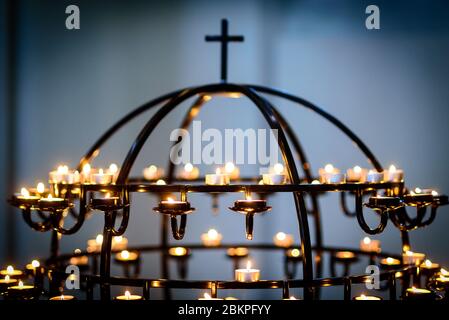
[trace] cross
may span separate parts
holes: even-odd
[[[221,35],[216,35],[212,36],[210,35],[206,35],[205,40],[207,42],[221,42],[221,80],[225,83],[227,80],[227,71],[228,49],[228,42],[244,42],[244,37],[240,35],[228,35],[228,23],[227,19],[221,19]]]

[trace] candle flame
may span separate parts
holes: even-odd
[[[334,170],[334,166],[331,164],[326,164],[324,169],[326,173],[332,173]]]
[[[188,172],[188,173],[192,172],[194,168],[192,164],[190,163],[186,163],[184,167],[184,171]]]
[[[57,172],[59,174],[68,174],[69,170],[69,169],[67,165],[60,165],[59,167],[58,165]]]
[[[162,179],[158,179],[160,180],[157,180],[156,184],[159,185],[166,185],[166,182]]]
[[[360,297],[362,299],[366,299],[366,295],[365,294],[361,294]]]
[[[281,174],[284,170],[284,166],[280,163],[276,163],[273,168],[273,169],[276,174]]]
[[[104,173],[103,169],[101,167],[99,170],[99,175],[103,175]]]
[[[116,174],[118,171],[118,167],[115,163],[111,163],[109,167],[109,172],[112,174]]]
[[[387,260],[386,258],[387,264],[393,264],[394,260],[392,257],[388,257]]]
[[[102,244],[103,240],[103,235],[101,234],[99,234],[97,235],[95,240],[98,245]]]
[[[36,188],[38,193],[44,193],[45,191],[45,187],[44,183],[40,182],[38,183]]]
[[[409,256],[413,256],[414,252],[410,251],[406,251],[406,255]]]
[[[221,174],[221,169],[219,168],[217,168],[215,172],[217,175]]]
[[[432,266],[432,261],[428,259],[426,260],[425,261],[425,266],[429,268]]]
[[[14,272],[14,267],[10,265],[8,266],[7,266],[6,270],[8,274],[10,274]]]
[[[18,286],[21,288],[25,287],[24,286],[23,282],[20,280]]]
[[[281,241],[286,239],[286,234],[283,232],[279,232],[276,234],[276,238],[279,240],[281,240]]]
[[[369,237],[365,237],[363,240],[364,244],[368,245],[369,244],[371,243],[371,239]]]
[[[121,253],[121,257],[124,259],[129,259],[130,255],[129,251],[125,250],[124,249]]]
[[[126,300],[129,300],[131,298],[131,294],[130,291],[126,290],[124,295],[125,295]]]
[[[356,165],[355,167],[354,165],[353,171],[358,174],[359,173],[361,173],[362,169],[360,166]]]
[[[246,265],[246,269],[248,270],[251,269],[251,265],[252,267],[251,263],[251,262],[252,261],[248,260]]]
[[[225,165],[225,172],[228,173],[232,173],[235,169],[235,165],[231,162],[227,162]]]
[[[422,193],[422,189],[418,187],[417,186],[414,190],[415,193],[418,194]]]
[[[91,165],[88,163],[87,163],[83,165],[82,171],[84,175],[88,175],[90,173],[91,169]]]
[[[37,260],[33,260],[31,263],[32,267],[34,268],[38,268],[40,266],[40,262]]]
[[[9,282],[10,280],[10,276],[8,275],[6,275],[5,278],[4,278],[6,282]]]
[[[149,170],[151,174],[155,174],[156,173],[158,169],[156,165],[151,165],[148,167],[148,171]]]
[[[47,199],[51,199],[50,200],[53,198],[51,194],[50,193],[47,197]]]
[[[173,203],[174,201],[175,200],[171,197],[168,197],[167,200],[168,202]]]
[[[390,173],[392,173],[396,172],[397,169],[396,168],[394,165],[390,165],[389,170]]]
[[[61,294],[60,298],[61,300],[65,300],[65,298],[63,294]]]
[[[123,240],[123,236],[115,236],[114,238],[114,242],[117,243],[121,243]]]
[[[442,268],[441,267],[440,272],[443,276],[449,276],[449,271],[445,270],[447,269]]]
[[[208,293],[204,293],[204,299],[211,299],[211,297]]]
[[[433,197],[438,196],[438,192],[434,190],[432,190],[431,194],[433,195],[431,196],[435,196]]]
[[[218,234],[217,230],[213,229],[209,229],[207,234],[209,238],[209,239],[214,240],[218,238]]]
[[[30,195],[29,191],[25,188],[23,188],[25,187],[21,188],[21,195],[24,197],[29,197]]]

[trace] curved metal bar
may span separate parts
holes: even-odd
[[[388,221],[388,217],[387,210],[382,210],[379,212],[380,216],[380,221],[377,227],[373,229],[369,227],[365,220],[363,212],[363,196],[361,192],[357,190],[355,197],[355,203],[357,218],[357,220],[361,228],[368,234],[373,235],[381,233],[385,228],[386,226]]]
[[[353,132],[345,125],[339,120],[332,115],[321,109],[317,106],[310,102],[302,98],[274,89],[262,86],[256,85],[247,85],[248,87],[253,89],[257,91],[284,98],[297,103],[311,110],[320,115],[329,121],[337,127],[351,139],[361,150],[365,154],[376,170],[380,171],[384,170],[380,163],[364,142]]]
[[[116,214],[114,214],[113,219],[113,224],[110,230],[111,234],[114,236],[120,236],[124,234],[127,228],[129,221],[130,212],[129,197],[129,192],[126,187],[122,192],[122,195],[124,206],[122,210],[122,214],[121,221],[119,228],[120,229],[115,229],[114,224],[115,226]]]
[[[80,198],[79,202],[80,209],[78,214],[77,215],[76,221],[74,225],[70,228],[68,229],[64,228],[61,224],[59,224],[55,226],[55,230],[59,233],[65,235],[70,235],[75,233],[81,228],[84,223],[87,212],[87,209],[85,192],[84,188],[80,188]],[[71,209],[70,207],[69,210]],[[61,214],[62,216],[62,211]]]
[[[22,210],[22,216],[27,225],[31,227],[33,230],[41,232],[46,232],[52,229],[52,221],[51,217],[49,217],[43,221],[41,222],[36,222],[32,220],[31,215],[31,208],[27,207],[29,208],[23,209]]]
[[[172,232],[174,239],[178,240],[182,240],[185,234],[185,230],[187,221],[187,215],[181,215],[180,218],[180,224],[178,228],[177,216],[172,215],[170,218]]]
[[[81,171],[84,164],[90,161],[92,157],[109,138],[116,132],[130,121],[137,117],[142,113],[159,104],[176,96],[182,92],[187,89],[182,89],[164,95],[150,101],[144,104],[136,109],[132,111],[122,118],[106,131],[93,145],[80,160],[77,170]]]
[[[437,205],[432,205],[431,209],[431,213],[429,218],[421,223],[422,226],[427,226],[429,225],[435,220],[438,207]]]
[[[292,182],[300,184],[300,179],[293,158],[284,133],[276,119],[273,111],[266,103],[264,99],[258,95],[252,90],[246,87],[233,84],[223,83],[208,85],[184,91],[180,95],[166,103],[147,123],[141,131],[129,151],[121,168],[117,181],[118,185],[126,182],[132,167],[137,157],[146,141],[156,126],[168,113],[185,100],[198,93],[227,92],[240,92],[246,96],[257,106],[272,129],[278,130],[278,143],[287,167],[287,171]],[[301,193],[295,193],[294,195],[301,240],[301,247],[304,259],[303,264],[304,279],[313,279],[313,272],[311,254],[310,232],[308,226],[307,213],[303,197]],[[305,298],[308,299],[312,297],[312,292],[310,288],[306,288],[304,294]]]
[[[353,212],[349,210],[346,200],[346,192],[341,192],[340,195],[340,202],[341,208],[344,214],[349,217],[355,217],[357,216],[357,212]]]

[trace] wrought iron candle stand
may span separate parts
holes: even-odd
[[[282,289],[282,298],[288,298],[290,288],[303,288],[303,299],[317,299],[321,287],[342,286],[344,299],[351,300],[352,285],[362,284],[370,279],[368,275],[351,275],[349,266],[355,261],[365,256],[371,263],[387,256],[402,260],[402,253],[411,249],[408,232],[429,225],[435,218],[438,207],[449,203],[446,196],[431,194],[413,194],[406,189],[402,180],[395,182],[377,182],[315,183],[310,164],[294,130],[267,97],[271,96],[281,98],[314,112],[341,130],[363,153],[376,171],[383,172],[383,166],[360,138],[334,116],[306,100],[275,89],[254,85],[227,83],[227,44],[231,41],[243,41],[243,36],[229,36],[227,21],[222,20],[222,36],[207,37],[206,41],[222,41],[222,81],[218,83],[181,89],[154,99],[131,112],[120,120],[98,139],[80,161],[78,171],[82,171],[84,165],[91,163],[103,145],[121,128],[150,109],[161,106],[139,133],[122,164],[115,183],[100,184],[88,183],[51,183],[50,198],[43,198],[41,194],[32,194],[28,197],[13,196],[10,200],[11,204],[22,210],[23,219],[33,230],[53,233],[50,258],[45,262],[43,269],[51,284],[45,295],[56,294],[67,275],[64,271],[71,258],[81,256],[100,257],[99,272],[83,272],[80,279],[88,299],[94,299],[94,288],[99,287],[101,299],[111,300],[111,286],[137,287],[142,289],[144,299],[150,299],[151,289],[164,289],[166,299],[170,297],[170,289],[174,288],[210,290],[210,296],[216,297],[220,289]],[[182,122],[181,127],[188,128],[203,106],[217,95],[248,98],[262,114],[270,128],[278,130],[278,142],[284,161],[289,183],[280,185],[263,185],[254,177],[235,179],[231,185],[205,185],[203,176],[193,180],[177,179],[174,174],[175,168],[173,162],[169,163],[164,185],[143,179],[130,177],[130,172],[143,146],[162,120],[182,103],[194,97],[193,102]],[[289,193],[293,195],[300,239],[300,247],[281,248],[271,244],[232,244],[209,247],[198,244],[184,246],[185,253],[177,255],[169,252],[174,248],[168,243],[170,227],[175,240],[182,239],[186,230],[188,214],[194,211],[187,199],[188,193],[208,193],[216,200],[220,194],[243,193],[247,200],[237,200],[230,209],[246,216],[246,239],[253,239],[253,220],[256,214],[270,210],[266,199],[270,194]],[[160,279],[110,276],[112,248],[112,237],[123,235],[127,228],[130,217],[132,193],[145,193],[159,195],[161,200],[154,211],[161,214],[161,242],[157,245],[128,248],[134,252],[160,252],[162,261],[162,274]],[[186,264],[191,252],[198,250],[226,250],[236,269],[240,260],[248,255],[248,251],[259,250],[282,250],[285,257],[285,279],[244,282],[217,280],[186,280]],[[399,255],[376,252],[366,252],[352,248],[336,248],[323,245],[319,198],[331,192],[340,192],[342,210],[345,215],[356,218],[363,231],[370,235],[379,234],[385,229],[389,220],[398,228],[402,242],[402,251]],[[79,252],[75,254],[60,254],[58,248],[60,235],[74,235],[83,225],[87,215],[100,211],[104,216],[103,240],[100,252]],[[384,290],[389,290],[389,299],[397,299],[397,282],[401,281],[403,293],[417,273],[417,265],[400,265],[384,269],[380,275]],[[428,287],[447,294],[449,286],[435,275],[429,275]],[[171,258],[182,264],[180,271],[182,280],[170,280],[168,263]],[[364,207],[372,210],[379,218],[378,226],[370,227],[365,220]],[[332,277],[323,278],[322,263],[324,254],[330,254]],[[75,219],[74,225],[68,229],[63,226],[66,214]],[[162,200],[166,194],[180,194],[180,201],[168,201]],[[335,266],[340,263],[346,266],[342,276],[336,276]],[[315,237],[313,247],[309,225],[309,217],[313,223]],[[302,265],[303,278],[296,279],[296,265]],[[347,202],[349,194],[354,198],[353,212]],[[416,216],[411,217],[407,210],[408,206],[416,209]],[[311,197],[311,208],[306,208],[305,197]],[[295,162],[300,162],[303,173],[302,178]],[[243,250],[240,254],[229,253],[236,248]],[[251,194],[260,195],[258,200],[249,199]],[[344,251],[352,255],[344,258]],[[119,228],[114,228],[119,218]]]

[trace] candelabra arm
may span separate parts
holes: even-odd
[[[374,209],[379,213],[380,217],[380,221],[377,227],[373,228],[369,227],[365,220],[363,210],[363,196],[362,191],[358,190],[355,196],[355,203],[357,220],[359,224],[363,231],[364,231],[368,234],[373,235],[381,233],[385,228],[387,224],[388,220],[388,209]]]
[[[53,228],[59,233],[65,235],[71,235],[75,233],[81,228],[84,223],[87,212],[86,198],[86,194],[85,187],[81,187],[80,189],[79,212],[76,216],[76,221],[74,225],[70,228],[64,228],[61,223],[54,223]],[[60,215],[59,219],[63,219],[62,214],[63,214],[62,210],[61,212],[55,212],[52,214],[56,215]],[[69,211],[72,208],[68,208]]]
[[[27,225],[31,227],[33,230],[41,232],[46,232],[52,229],[53,226],[51,217],[44,218],[42,222],[36,222],[32,220],[31,215],[31,208],[27,207],[28,208],[22,209],[22,216]]]
[[[344,214],[349,217],[355,217],[357,216],[357,212],[353,212],[349,210],[346,199],[346,192],[341,192],[340,195],[340,202],[341,208]]]
[[[170,219],[172,231],[173,236],[175,240],[182,240],[185,234],[185,230],[187,221],[187,215],[183,214],[184,215],[180,215],[180,224],[178,228],[177,216],[175,215],[170,216]]]

